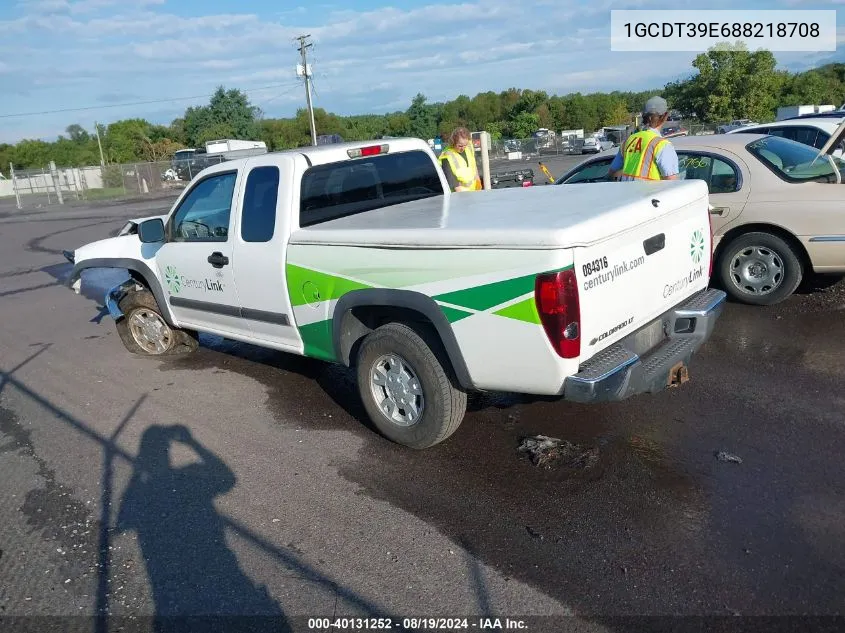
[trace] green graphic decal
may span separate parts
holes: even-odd
[[[304,346],[304,354],[310,357],[328,361],[336,361],[332,335],[332,320],[325,320],[318,322],[298,327]]]
[[[690,253],[692,261],[696,264],[700,262],[704,256],[705,246],[705,242],[703,234],[701,230],[697,230],[691,235],[690,246]]]
[[[371,286],[359,282],[297,266],[292,264],[286,264],[286,277],[292,306],[311,305],[319,302],[337,299],[348,292],[354,290],[371,288]]]
[[[174,266],[167,266],[165,272],[165,280],[167,285],[171,292],[171,293],[178,294],[181,289],[181,282],[180,277]]]
[[[440,307],[449,322],[453,323],[467,317],[471,316],[473,313],[441,305]]]
[[[331,361],[336,360],[333,341],[332,310],[325,303],[339,298],[351,291],[383,287],[378,284],[371,285],[365,282],[292,264],[286,264],[286,276],[292,305],[299,310],[306,321],[316,317],[322,320],[297,326],[304,345],[305,356]],[[535,304],[534,294],[536,273],[432,296],[451,325],[472,316],[477,312],[487,312],[498,307],[492,314],[500,317],[535,325],[541,325]],[[544,273],[570,269],[571,265]],[[316,311],[309,317],[307,305]],[[399,289],[401,285],[389,287]],[[462,276],[457,272],[456,278]]]
[[[477,310],[482,311],[507,302],[534,290],[536,276],[534,274],[516,278],[487,284],[451,292],[433,297],[435,300]]]
[[[532,296],[523,301],[513,304],[493,313],[500,316],[539,325],[541,322],[536,307],[535,298]]]

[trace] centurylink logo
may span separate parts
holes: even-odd
[[[181,291],[181,279],[174,266],[167,266],[165,272],[165,280],[168,287],[172,293],[177,294]]]
[[[703,258],[705,250],[705,242],[703,233],[700,229],[693,232],[690,241],[690,255],[693,263],[698,264]]]

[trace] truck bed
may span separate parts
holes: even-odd
[[[398,204],[329,221],[295,231],[291,238],[291,244],[319,244],[392,248],[487,248],[554,249],[592,245],[693,204],[706,207],[708,194],[704,181],[693,181],[621,182],[539,186],[446,195]]]

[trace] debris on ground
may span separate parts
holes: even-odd
[[[722,451],[715,452],[715,456],[718,461],[725,462],[736,463],[740,464],[744,461],[740,457],[734,454],[728,452]]]
[[[558,464],[568,468],[587,469],[595,465],[598,459],[598,448],[585,448],[567,441],[542,435],[539,435],[523,439],[518,451],[522,453],[527,453],[535,466],[550,468],[554,465]]]
[[[529,535],[533,538],[537,540],[543,540],[544,538],[542,534],[531,527],[526,525],[526,529]]]

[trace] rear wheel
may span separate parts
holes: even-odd
[[[399,444],[415,449],[424,449],[444,441],[457,430],[465,414],[467,401],[467,394],[457,387],[438,343],[432,335],[418,332],[405,324],[390,323],[374,330],[362,341],[357,360],[357,380],[360,397],[372,422],[385,437]]]
[[[121,340],[127,350],[135,354],[150,356],[160,356],[191,352],[198,348],[198,339],[194,333],[169,326],[163,316],[152,293],[147,290],[136,290],[128,292],[119,303],[119,307],[124,316],[116,322],[116,327]]]
[[[720,279],[727,293],[733,298],[744,303],[754,305],[773,305],[781,302],[793,294],[800,284],[803,276],[803,267],[797,251],[784,239],[773,234],[762,232],[751,232],[736,237],[723,249],[718,266]]]

